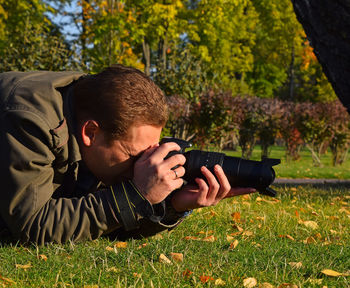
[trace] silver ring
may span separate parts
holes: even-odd
[[[175,179],[179,178],[178,177],[176,170],[173,170],[173,171],[175,174]]]

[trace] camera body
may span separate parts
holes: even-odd
[[[238,157],[227,156],[223,153],[198,150],[194,150],[184,151],[192,145],[187,141],[181,139],[169,137],[164,137],[160,143],[173,142],[177,143],[182,148],[178,151],[173,151],[168,154],[167,158],[177,154],[183,154],[186,158],[186,163],[183,165],[186,171],[183,179],[190,183],[194,183],[194,179],[197,177],[203,177],[200,170],[201,166],[206,166],[213,174],[213,169],[216,164],[219,164],[222,168],[232,187],[251,187],[256,189],[261,194],[274,197],[278,194],[275,190],[269,187],[273,182],[275,178],[275,172],[272,167],[280,163],[280,159],[276,159],[266,158],[261,161],[246,160]]]

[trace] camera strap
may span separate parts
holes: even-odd
[[[143,196],[133,183],[129,179],[129,181],[122,182],[111,186],[110,187],[116,206],[116,214],[119,221],[123,226],[126,231],[134,230],[140,227],[138,222],[139,218],[146,218],[153,222],[157,223],[162,220],[165,215],[165,203],[163,200],[160,204],[153,205],[145,198]]]

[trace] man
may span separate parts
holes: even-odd
[[[16,240],[41,244],[48,242],[62,243],[71,240],[95,239],[103,235],[112,235],[116,237],[146,236],[175,226],[193,209],[217,204],[221,199],[255,191],[251,189],[232,189],[220,166],[215,167],[216,178],[208,169],[202,166],[203,179],[195,179],[198,187],[183,185],[185,156],[179,154],[165,159],[169,152],[180,149],[176,143],[158,144],[162,128],[167,120],[167,105],[162,91],[145,75],[136,69],[115,65],[96,75],[84,75],[78,72],[3,72],[0,77],[0,96],[1,110],[0,133],[0,168],[2,183],[0,195],[0,233],[7,234]]]

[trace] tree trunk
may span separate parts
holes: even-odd
[[[350,0],[292,0],[295,12],[299,21],[302,25],[318,60],[322,66],[324,72],[338,97],[350,113],[350,22]]]
[[[150,47],[145,37],[142,43],[143,49],[143,55],[145,62],[145,71],[144,69],[145,74],[149,76],[150,74],[151,58]]]

